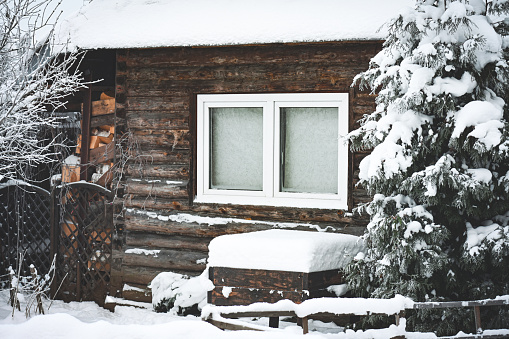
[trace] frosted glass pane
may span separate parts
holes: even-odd
[[[248,190],[263,190],[263,109],[250,107],[244,108],[237,108],[225,107],[223,108],[210,108],[210,188],[217,189]]]
[[[281,152],[282,162],[281,171],[281,191],[286,192],[329,193],[337,193],[338,177],[338,109],[329,107],[321,108],[299,108],[290,107],[281,109]]]

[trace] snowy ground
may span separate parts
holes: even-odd
[[[280,321],[281,329],[273,329],[261,332],[253,331],[223,331],[197,317],[191,316],[183,317],[175,316],[165,313],[157,313],[151,310],[131,307],[123,307],[117,306],[114,313],[100,307],[93,302],[77,302],[65,303],[61,301],[54,301],[48,311],[50,301],[46,301],[45,305],[46,315],[32,315],[29,319],[25,318],[23,301],[21,306],[22,312],[16,311],[12,318],[12,309],[8,304],[8,291],[0,291],[0,339],[31,339],[68,338],[79,339],[104,338],[138,339],[166,337],[174,339],[186,338],[229,339],[233,338],[252,339],[268,339],[283,338],[287,339],[304,338],[301,328],[294,324],[288,322]],[[305,335],[305,338],[324,339],[386,339],[403,334],[409,339],[420,339],[437,338],[433,333],[405,333],[404,328],[393,326],[389,329],[361,331],[355,331],[349,330],[344,333],[342,328],[335,325],[310,320],[310,333]],[[250,320],[251,324],[268,326],[268,319]],[[500,330],[496,331],[485,331],[485,334],[500,334],[509,336],[509,330]]]
[[[192,316],[184,317],[173,316],[165,313],[156,313],[150,310],[130,307],[117,307],[113,314],[91,302],[77,302],[65,303],[55,300],[46,315],[33,316],[27,320],[23,312],[17,311],[12,319],[11,314],[12,310],[8,304],[8,291],[0,291],[0,338],[4,339],[19,338],[34,338],[38,339],[55,338],[74,338],[78,339],[103,338],[150,338],[165,337],[190,339],[195,338],[248,338],[266,339],[277,338],[303,338],[301,328],[293,324],[283,323],[281,330],[264,332],[246,331],[229,332],[220,330],[196,317]],[[311,327],[312,331],[320,327],[320,332],[314,332],[305,336],[315,338],[337,338],[337,335],[325,334],[329,332],[337,332],[342,329],[333,325],[314,322]],[[262,322],[265,326],[268,320],[263,319]]]

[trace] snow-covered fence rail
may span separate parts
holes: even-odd
[[[202,311],[202,319],[208,321],[216,326],[228,329],[242,329],[240,323],[229,321],[228,318],[256,317],[279,317],[284,316],[297,317],[303,328],[303,333],[308,333],[308,318],[315,316],[325,316],[328,318],[340,315],[368,315],[377,314],[394,315],[396,318],[396,325],[400,326],[400,317],[406,309],[412,308],[414,303],[411,299],[398,295],[391,299],[340,298],[321,298],[309,299],[299,304],[294,303],[289,300],[281,300],[273,304],[265,303],[256,303],[245,306],[219,306],[207,305]]]
[[[202,312],[203,319],[223,329],[236,330],[263,330],[263,327],[250,325],[232,319],[232,318],[255,317],[297,317],[303,328],[303,334],[308,332],[308,318],[327,316],[327,318],[343,315],[373,315],[377,314],[394,315],[396,325],[393,329],[394,338],[405,338],[405,322],[404,318],[406,310],[452,308],[474,307],[476,327],[478,333],[482,333],[480,314],[480,307],[509,305],[509,295],[498,297],[494,299],[467,301],[435,302],[414,302],[408,298],[398,295],[391,299],[340,298],[323,298],[309,299],[297,305],[289,300],[282,300],[274,304],[264,303],[256,303],[245,306],[221,306],[207,305]],[[504,335],[496,334],[492,335],[484,333],[483,338],[492,338],[509,337],[509,330]]]
[[[452,308],[456,308],[473,307],[474,311],[475,323],[476,329],[478,332],[482,331],[480,312],[480,307],[489,306],[498,306],[509,305],[509,295],[505,295],[494,299],[489,299],[469,301],[460,301],[438,302],[417,302],[413,304],[413,309],[431,309]]]

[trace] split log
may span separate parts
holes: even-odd
[[[92,116],[97,116],[102,115],[111,114],[115,113],[115,99],[113,98],[111,99],[101,100],[92,102]]]
[[[90,152],[89,162],[93,164],[96,164],[113,160],[115,147],[114,143],[109,143],[107,145],[93,149]],[[90,137],[93,138],[94,136]]]

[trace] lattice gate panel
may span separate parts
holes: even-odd
[[[21,276],[30,276],[29,265],[34,265],[40,274],[47,274],[52,263],[51,250],[50,198],[50,193],[44,189],[21,183],[14,183],[0,188],[0,276],[4,287],[8,280],[7,276],[9,265],[17,271],[20,261],[20,254],[22,255]]]
[[[57,264],[57,281],[63,281],[62,286],[57,295],[64,300],[71,301],[92,300],[102,304],[109,289],[112,248],[113,214],[110,191],[96,185],[84,183],[74,183],[64,186],[59,193],[59,198],[55,199],[59,208],[57,216],[56,234],[58,259]]]

